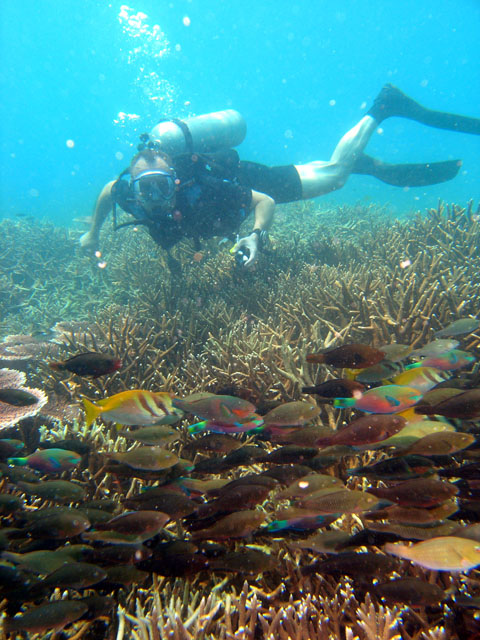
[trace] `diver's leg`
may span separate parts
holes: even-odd
[[[315,161],[302,165],[295,165],[302,185],[302,197],[306,199],[323,195],[343,187],[370,138],[378,125],[376,119],[370,115],[365,115],[358,124],[345,134],[337,145],[329,161]]]
[[[79,242],[82,248],[87,249],[97,249],[99,246],[99,236],[101,228],[104,223],[106,218],[112,209],[113,203],[111,195],[111,189],[115,181],[111,181],[104,186],[97,200],[93,217],[90,229],[80,237]]]
[[[417,121],[431,127],[476,135],[480,135],[480,119],[461,115],[428,109],[417,102],[405,94],[399,89],[393,85],[387,84],[382,89],[368,112],[379,123],[390,117],[401,117]]]

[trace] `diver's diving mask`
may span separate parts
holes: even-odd
[[[175,196],[175,176],[170,172],[158,169],[159,170],[148,170],[141,173],[135,178],[131,182],[133,193],[140,201],[152,202],[169,201]]]

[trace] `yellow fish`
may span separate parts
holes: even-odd
[[[410,546],[400,544],[388,543],[384,546],[384,550],[399,557],[411,560],[412,562],[428,569],[443,571],[466,571],[480,564],[480,543],[474,540],[453,536],[441,536],[417,543]]]
[[[91,424],[96,418],[103,414],[104,418],[118,423],[122,425],[130,425],[147,426],[163,424],[171,422],[173,418],[178,419],[178,413],[172,403],[172,394],[165,392],[154,392],[136,389],[137,390],[129,390],[116,394],[105,399],[93,402],[83,397],[87,425]]]

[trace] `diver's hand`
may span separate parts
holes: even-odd
[[[92,233],[89,231],[80,236],[79,243],[82,249],[89,251],[90,250],[94,250],[98,249],[99,241],[98,235]]]
[[[248,236],[241,238],[234,246],[230,251],[235,254],[241,251],[248,259],[243,262],[243,266],[247,268],[253,266],[256,261],[258,257],[259,243],[259,237],[257,233],[253,233]]]

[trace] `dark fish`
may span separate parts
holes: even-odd
[[[289,463],[299,464],[314,457],[318,453],[318,449],[315,447],[302,447],[295,445],[286,445],[258,458],[258,462],[281,464],[291,464]]]
[[[81,500],[85,495],[85,491],[83,487],[75,483],[63,480],[53,480],[39,483],[19,482],[17,484],[20,489],[28,494],[37,496],[47,500],[66,503]]]
[[[267,515],[264,512],[256,510],[246,510],[230,514],[217,520],[217,522],[208,528],[195,531],[192,535],[193,540],[202,540],[206,539],[215,540],[227,540],[247,537],[257,530],[264,521]]]
[[[242,487],[248,485],[259,485],[269,490],[269,491],[278,486],[277,480],[264,474],[250,474],[233,480],[221,486],[207,491],[207,496],[218,496],[229,495],[231,491],[239,487]]]
[[[5,628],[7,632],[27,631],[34,633],[43,633],[52,629],[57,630],[61,630],[68,624],[78,619],[88,611],[88,605],[78,600],[59,600],[28,609],[21,615],[5,620]]]
[[[385,509],[363,515],[363,517],[369,520],[376,519],[386,519],[393,523],[417,525],[429,525],[440,522],[454,514],[458,511],[458,506],[454,500],[449,500],[433,508],[428,508],[406,507],[398,505],[393,505]]]
[[[468,420],[480,418],[480,388],[476,388],[459,393],[453,396],[436,404],[432,405],[421,404],[415,408],[415,412],[424,415],[441,415],[450,418],[466,419]]]
[[[94,352],[85,352],[74,356],[64,361],[50,362],[49,365],[52,369],[59,371],[65,370],[78,375],[83,376],[96,378],[119,370],[122,366],[122,361],[115,357],[105,354]]]
[[[16,511],[21,509],[23,505],[23,500],[16,496],[10,495],[6,493],[0,493],[0,516],[10,515]]]
[[[91,524],[86,517],[72,509],[71,512],[64,512],[44,516],[29,525],[26,529],[31,536],[35,538],[58,539],[66,539],[81,534],[90,528]]]
[[[404,455],[406,456],[392,458],[380,461],[372,465],[363,466],[347,470],[348,475],[359,476],[364,476],[370,478],[374,478],[390,480],[403,480],[422,477],[433,474],[436,470],[434,463],[428,458],[416,455]]]
[[[352,397],[355,392],[362,392],[366,389],[364,385],[354,380],[344,379],[331,379],[317,385],[308,387],[302,387],[302,393],[309,394],[315,394],[325,398]]]
[[[324,560],[316,561],[310,565],[304,566],[301,570],[302,575],[309,575],[316,573],[321,575],[336,574],[347,575],[355,577],[361,577],[370,581],[376,579],[380,575],[388,574],[399,568],[399,562],[388,556],[377,553],[369,552],[364,553],[348,552],[340,553]]]
[[[221,473],[242,465],[249,465],[253,463],[259,458],[263,456],[265,452],[262,448],[252,445],[245,445],[240,448],[235,450],[223,457],[211,458],[207,460],[202,460],[195,465],[194,471],[197,473]]]
[[[30,406],[39,402],[39,398],[34,395],[23,389],[17,388],[0,388],[0,402],[13,406],[22,407]]]
[[[0,459],[5,459],[13,456],[18,454],[25,446],[24,442],[20,440],[16,439],[0,439]]]
[[[458,467],[450,467],[437,470],[439,475],[445,477],[452,477],[468,479],[480,479],[480,465],[477,461],[473,463],[469,463]]]
[[[54,448],[63,449],[75,452],[83,456],[89,453],[91,449],[91,445],[86,442],[73,438],[68,438],[63,440],[53,441],[41,441],[38,446],[42,449],[50,449]]]
[[[106,578],[107,574],[103,569],[93,564],[82,562],[67,562],[44,578],[43,585],[65,589],[71,588],[76,590],[87,588],[92,585],[99,583]]]
[[[426,508],[438,505],[451,498],[458,493],[458,488],[452,484],[431,478],[417,478],[402,482],[391,487],[374,488],[370,488],[368,492],[378,497],[389,500],[401,506],[408,506],[420,508]]]
[[[273,554],[271,555],[259,550],[249,548],[225,553],[219,557],[209,560],[209,568],[213,571],[231,572],[244,574],[257,575],[264,572],[278,569],[278,560]]]
[[[306,358],[307,362],[324,364],[340,368],[349,368],[356,369],[369,367],[376,364],[385,358],[385,353],[373,347],[364,344],[352,343],[332,348],[317,354],[309,354]]]
[[[106,570],[106,583],[110,586],[119,586],[128,587],[134,584],[141,584],[148,578],[149,574],[145,571],[141,570],[134,566],[130,565],[109,566]]]
[[[287,486],[296,480],[311,473],[312,469],[309,466],[297,464],[292,464],[290,465],[282,465],[276,466],[266,471],[262,472],[261,476],[266,476],[275,479],[280,485]]]
[[[83,535],[84,540],[103,542],[107,542],[113,544],[140,544],[156,536],[163,528],[170,518],[167,514],[156,511],[141,511],[137,512],[125,513],[112,519],[105,523],[98,524],[95,531],[88,532]]]
[[[363,446],[383,441],[397,433],[405,426],[406,422],[404,417],[391,414],[385,414],[383,415],[372,415],[359,418],[338,430],[331,435],[318,440],[316,445],[321,446],[346,445],[349,446]]]
[[[459,535],[456,531],[458,528],[457,523],[447,520],[441,524],[430,526],[417,526],[409,524],[391,523],[369,523],[367,531],[378,534],[389,534],[394,536],[398,539],[415,540],[424,540],[443,535]]]
[[[112,597],[95,595],[91,595],[80,599],[77,601],[88,606],[88,611],[80,617],[85,620],[94,620],[100,617],[109,617],[115,605],[115,601]]]
[[[134,545],[126,544],[119,544],[100,547],[87,548],[82,554],[85,560],[94,564],[107,565],[119,565],[136,564],[148,559],[152,556],[152,551],[141,544]]]
[[[219,514],[225,514],[252,508],[265,500],[270,491],[270,487],[259,484],[241,484],[234,487],[229,490],[224,488],[220,496],[214,500],[208,502],[198,507],[194,517],[200,519],[210,517]]]
[[[182,456],[188,452],[188,454],[193,454],[197,452],[207,452],[227,454],[242,447],[243,445],[242,441],[228,434],[220,433],[210,433],[196,439],[185,446],[182,451]]]
[[[413,607],[421,607],[439,605],[445,597],[445,593],[443,589],[436,584],[428,583],[417,578],[409,577],[397,579],[387,582],[374,585],[373,591],[377,597],[382,598],[390,603],[401,603]]]
[[[152,557],[138,564],[138,568],[164,576],[173,577],[187,577],[209,568],[209,558],[198,552],[197,546],[190,541],[180,540],[170,541],[155,546],[154,552]]]
[[[183,494],[166,488],[162,486],[148,488],[137,496],[133,496],[125,500],[124,504],[129,508],[152,511],[158,511],[166,514],[173,519],[178,520],[193,513],[199,506]]]

